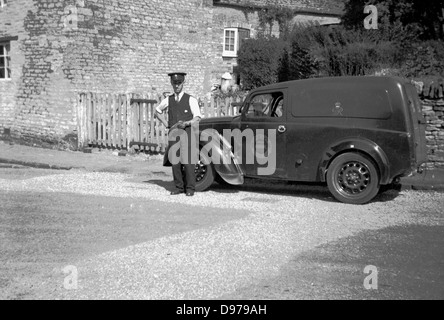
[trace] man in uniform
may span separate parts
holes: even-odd
[[[168,129],[175,127],[169,133],[169,138],[173,137],[177,133],[177,129],[182,130],[181,133],[186,132],[188,139],[185,139],[186,143],[180,140],[180,152],[181,154],[179,163],[169,160],[172,164],[172,169],[175,186],[175,190],[171,192],[171,195],[178,195],[184,193],[188,196],[193,196],[195,192],[196,181],[195,170],[196,164],[192,152],[198,152],[197,145],[192,146],[192,142],[197,142],[196,138],[192,139],[191,133],[196,133],[191,130],[193,126],[197,125],[201,118],[200,108],[197,99],[183,92],[186,73],[180,72],[167,74],[171,79],[171,83],[174,93],[162,101],[156,109],[156,114],[158,118],[164,125]],[[169,149],[177,143],[174,139],[169,139]],[[168,123],[163,115],[164,109],[168,109]],[[186,157],[183,155],[189,155]]]

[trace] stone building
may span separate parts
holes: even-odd
[[[157,96],[170,89],[167,72],[180,70],[188,73],[187,91],[199,96],[206,94],[214,83],[219,82],[222,74],[235,72],[236,53],[244,38],[255,37],[258,33],[268,31],[259,23],[258,13],[265,7],[271,5],[284,6],[294,13],[293,22],[315,20],[323,24],[339,23],[343,1],[309,0],[279,0],[275,1],[257,0],[125,0],[0,0],[0,134],[27,141],[59,143],[76,137],[78,125],[77,114],[79,92],[126,93],[151,93]],[[278,26],[271,26],[271,33],[279,32]]]

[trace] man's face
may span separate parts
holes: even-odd
[[[184,83],[184,81],[179,81],[175,80],[177,81],[171,81],[172,86],[175,94],[179,94],[183,89]]]

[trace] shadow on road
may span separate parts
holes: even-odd
[[[319,183],[304,183],[286,182],[270,181],[266,182],[257,180],[248,180],[247,178],[244,185],[236,186],[225,184],[214,184],[210,190],[220,193],[237,193],[243,191],[260,194],[289,196],[300,197],[330,202],[338,202],[333,197],[325,184]],[[398,186],[382,186],[379,194],[371,202],[387,202],[392,201],[398,197],[400,193],[400,189]]]
[[[207,190],[202,193],[213,191],[212,192],[223,194],[235,194],[241,192],[249,192],[258,194],[291,196],[337,203],[337,200],[333,198],[326,185],[319,183],[302,183],[275,181],[264,181],[252,179],[246,179],[244,185],[234,185],[215,183]],[[400,192],[400,188],[393,186],[383,186],[377,196],[371,202],[387,202],[392,201],[398,197]],[[170,192],[175,189],[173,182],[159,179],[154,179],[152,180],[143,181],[143,183],[153,184],[161,187]]]
[[[323,300],[441,300],[444,296],[444,270],[442,266],[444,262],[443,240],[444,226],[427,226],[414,224],[390,227],[378,230],[367,230],[352,236],[322,245],[293,257],[289,263],[281,268],[279,276],[267,279],[260,283],[237,290],[228,297],[221,297],[230,299],[285,300],[315,299]],[[370,274],[372,278],[372,290],[364,287]],[[367,267],[371,267],[370,271],[365,271]],[[432,213],[440,217],[440,213]]]
[[[170,192],[176,189],[175,188],[173,181],[168,181],[157,179],[156,179],[154,180],[143,181],[143,183],[146,183],[156,185],[163,188],[167,191]]]

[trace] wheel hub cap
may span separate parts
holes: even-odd
[[[363,164],[359,162],[351,162],[344,165],[338,173],[338,183],[342,190],[348,194],[358,194],[364,192],[367,188],[371,182],[369,169]]]
[[[201,181],[204,177],[206,173],[207,169],[205,164],[202,163],[202,161],[200,161],[196,164],[195,171],[196,177],[196,181]]]

